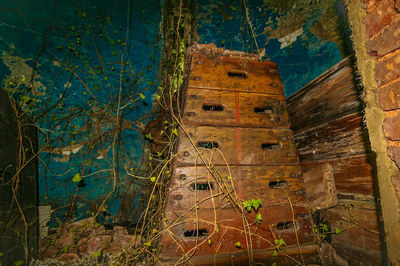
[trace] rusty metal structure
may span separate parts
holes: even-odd
[[[283,90],[277,65],[271,62],[263,62],[251,55],[201,45],[191,49],[189,56],[190,60],[187,86],[183,94],[182,118],[184,125],[179,132],[171,183],[165,213],[165,232],[162,239],[162,257],[165,262],[183,264],[189,261],[195,264],[220,264],[238,261],[246,262],[279,257],[290,254],[300,260],[300,249],[313,241],[311,218],[305,202],[305,192],[292,132],[290,126]],[[261,204],[261,206],[251,206],[251,199]],[[245,201],[250,208],[242,208]]]

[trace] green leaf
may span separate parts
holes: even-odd
[[[21,99],[24,103],[26,103],[30,101],[31,99],[32,101],[32,98],[28,96],[22,96]]]
[[[160,95],[156,94],[155,93],[154,98],[156,101],[160,100]]]
[[[239,241],[235,243],[235,245],[237,248],[241,248],[241,241],[240,243]]]
[[[257,211],[260,206],[262,203],[261,199],[257,199],[257,200],[252,199],[252,202],[251,202],[254,209]]]
[[[146,98],[144,94],[140,93],[139,94],[140,98],[144,100]]]
[[[276,257],[278,255],[278,251],[276,250],[274,250],[272,255]]]
[[[150,181],[153,182],[155,182],[156,178],[157,177],[153,176],[151,178],[150,176]]]
[[[335,229],[335,234],[337,235],[341,233],[341,230],[338,228]]]
[[[212,242],[211,240],[212,239],[208,239],[208,243],[210,247]]]
[[[92,255],[93,258],[96,258],[100,256],[102,254],[98,251],[95,251]]]
[[[24,264],[24,261],[23,260],[19,260],[15,262],[14,261],[14,265],[19,266]]]
[[[150,242],[152,241],[147,241],[149,242],[146,242],[142,245],[149,247],[150,247],[152,243]]]
[[[262,217],[261,213],[258,213],[256,217],[256,221],[259,223],[263,222],[262,221]]]
[[[0,252],[0,257],[4,255],[4,253]]]
[[[178,136],[178,133],[176,128],[174,128],[173,130],[172,128],[172,132],[171,130],[172,134],[176,134],[174,135]]]
[[[82,179],[80,175],[80,173],[77,173],[73,176],[72,181],[72,182],[76,182],[77,183],[81,181]]]
[[[152,134],[150,133],[149,133],[145,135],[145,139],[146,138],[150,140],[153,140]]]

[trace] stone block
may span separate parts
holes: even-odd
[[[59,236],[55,241],[55,246],[59,248],[70,247],[74,242],[74,238],[75,232],[72,231],[65,228],[63,228],[63,229],[59,231]]]
[[[399,48],[400,48],[400,14],[399,17],[394,20],[378,34],[372,37],[367,43],[367,52],[370,54],[375,54],[379,57],[383,56]]]
[[[396,109],[400,108],[400,79],[392,83],[387,85],[379,88],[377,94],[377,101],[379,105],[382,110],[387,111]]]
[[[53,245],[52,245],[45,248],[40,252],[39,257],[41,259],[49,258],[53,258],[58,254],[59,250]]]
[[[94,236],[89,239],[87,243],[87,254],[91,255],[95,252],[97,251],[100,252],[108,246],[112,238],[110,235],[101,235],[97,236]]]
[[[381,86],[390,82],[396,80],[400,78],[400,49],[384,57],[379,59],[376,65],[375,74],[375,78],[378,85],[379,86]]]
[[[70,262],[77,261],[81,258],[75,253],[63,253],[65,254],[61,254],[58,258],[59,261],[63,261]]]
[[[370,0],[366,2],[367,15],[365,19],[365,23],[366,33],[369,37],[381,31],[385,26],[389,25],[397,14],[396,10],[394,9],[393,0],[383,0],[379,1],[375,0]]]
[[[125,227],[119,226],[114,226],[113,229],[113,233],[114,237],[117,236],[124,235],[128,235],[127,229]]]
[[[385,117],[383,127],[385,136],[390,140],[395,141],[399,141],[400,139],[400,110],[396,110],[394,111],[390,111],[385,113]]]

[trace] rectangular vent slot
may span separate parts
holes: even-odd
[[[213,104],[203,104],[203,110],[208,111],[223,111],[224,109],[225,108],[221,105]]]
[[[198,142],[197,145],[197,147],[201,148],[210,149],[217,148],[219,147],[218,143],[214,142]]]
[[[273,189],[284,188],[288,188],[289,186],[288,182],[286,181],[281,181],[277,180],[275,181],[270,181],[269,183],[269,187]]]
[[[191,186],[192,189],[195,190],[208,190],[213,189],[213,184],[211,183],[192,183]]]
[[[254,112],[258,114],[271,115],[273,113],[273,109],[272,106],[266,106],[268,107],[258,108],[254,108]]]
[[[184,237],[190,238],[191,237],[204,237],[208,235],[208,233],[207,229],[201,229],[197,230],[189,230],[184,232]]]
[[[289,222],[289,221],[287,222],[281,222],[276,225],[278,226],[276,226],[278,230],[290,230],[294,229],[294,225],[293,222]]]
[[[280,147],[279,143],[264,143],[262,144],[261,145],[262,149],[265,150],[279,150],[281,149],[281,145]]]
[[[238,78],[245,79],[249,76],[248,75],[246,72],[242,71],[229,71],[228,74],[229,77]]]

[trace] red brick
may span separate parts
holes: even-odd
[[[378,85],[381,86],[389,82],[397,79],[400,78],[400,50],[397,50],[397,51],[378,60],[378,62],[376,65],[375,74],[375,78],[377,82]]]
[[[395,162],[398,168],[400,168],[400,146],[388,146],[388,154],[391,159]]]
[[[399,48],[400,46],[400,19],[397,19],[384,29],[380,33],[376,35],[367,42],[367,51],[369,54],[374,53],[379,57],[389,53],[390,52]],[[399,17],[400,18],[400,14]]]
[[[400,110],[398,110],[394,111],[386,112],[383,127],[385,136],[389,139],[393,141],[397,141],[400,140]]]
[[[400,108],[400,78],[399,80],[389,85],[378,89],[377,98],[378,103],[381,109],[386,111]]]
[[[370,37],[375,34],[382,30],[383,28],[391,23],[394,17],[397,13],[394,7],[393,0],[369,0],[366,5],[367,9],[367,15],[365,19],[366,34]]]

